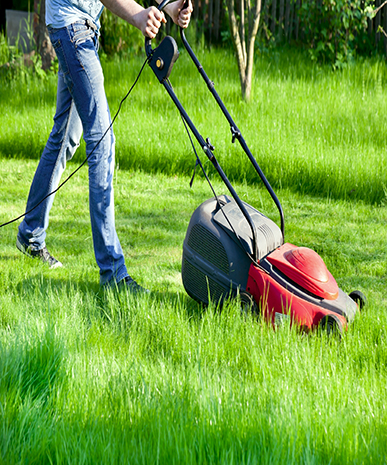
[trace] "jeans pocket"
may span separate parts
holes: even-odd
[[[94,38],[95,33],[92,29],[85,25],[76,23],[74,24],[73,25],[73,34],[72,41],[75,45],[77,47],[79,46],[88,40],[93,40]]]
[[[61,46],[61,42],[59,38],[57,39],[55,39],[51,38],[51,40],[54,50],[57,51]]]
[[[50,40],[55,50],[56,51],[61,45],[60,35],[60,31],[59,29],[55,29],[51,27],[47,27],[49,34]]]
[[[64,74],[62,75],[66,75],[70,72],[69,71],[65,55],[63,49],[62,42],[60,38],[54,36],[54,34],[50,34],[50,39],[58,59],[60,71]]]

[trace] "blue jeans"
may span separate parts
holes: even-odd
[[[104,78],[98,55],[98,38],[96,32],[82,20],[62,29],[49,28],[50,38],[58,57],[59,67],[56,111],[53,128],[43,152],[30,189],[26,210],[28,211],[57,187],[68,160],[72,158],[79,143],[82,132],[86,145],[86,153],[88,157],[89,187],[89,206],[95,257],[100,270],[100,284],[119,282],[128,275],[121,246],[115,228],[113,184],[115,138],[111,128],[93,152],[93,150],[111,123],[110,113],[104,89]],[[27,245],[33,250],[41,250],[45,245],[46,232],[49,222],[49,213],[55,196],[52,195],[25,217],[19,227],[18,240]]]

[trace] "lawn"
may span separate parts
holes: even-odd
[[[182,244],[192,210],[212,194],[202,175],[198,174],[192,188],[188,187],[195,159],[177,113],[150,72],[146,71],[117,119],[117,167],[114,180],[117,228],[131,275],[152,291],[150,295],[135,297],[100,290],[93,253],[88,208],[87,169],[83,169],[56,195],[46,244],[65,267],[52,271],[20,254],[15,247],[17,223],[0,229],[0,463],[114,463],[169,464],[386,463],[387,447],[386,388],[387,384],[386,283],[387,279],[385,134],[387,98],[382,91],[386,75],[385,64],[366,60],[338,74],[309,65],[301,56],[277,53],[258,59],[253,99],[249,106],[240,101],[234,63],[223,50],[200,56],[243,133],[276,190],[284,208],[288,242],[313,248],[321,255],[343,291],[362,290],[367,296],[369,305],[339,341],[316,334],[305,335],[286,325],[273,329],[260,320],[242,316],[237,302],[228,303],[221,313],[215,308],[203,309],[185,294],[180,275]],[[49,133],[55,101],[55,80],[51,77],[43,84],[35,79],[1,86],[0,143],[0,224],[22,213],[39,154]],[[183,53],[172,75],[174,86],[202,131],[207,129],[221,161],[243,199],[278,222],[278,213],[233,144],[226,124],[190,69]],[[108,97],[112,111],[134,79],[141,59],[132,66],[122,62],[104,63]],[[83,146],[65,172],[71,172],[84,157]],[[217,194],[226,191],[208,166]],[[194,103],[187,89],[198,88]]]

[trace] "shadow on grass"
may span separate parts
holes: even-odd
[[[261,161],[258,156],[257,160],[262,170],[274,189],[287,188],[294,192],[309,195],[315,198],[328,198],[353,201],[358,200],[371,204],[378,205],[386,201],[385,179],[377,173],[364,171],[356,177],[351,169],[344,175],[330,166],[316,166],[311,168],[310,160],[293,160],[292,166],[282,166],[271,158]],[[191,176],[195,165],[195,157],[193,153],[179,153],[180,148],[166,149],[155,153],[146,149],[121,143],[117,151],[116,164],[123,170],[140,170],[145,173],[172,176],[179,174],[185,176]],[[16,135],[4,141],[0,139],[0,158],[7,159],[38,160],[44,148],[44,143],[36,138],[21,138]],[[253,167],[245,160],[220,157],[220,165],[232,183],[241,183],[246,182],[251,185],[262,186],[261,182]],[[73,172],[83,161],[85,156],[83,148],[78,150],[69,167]],[[199,155],[211,180],[219,178],[213,167],[207,163],[205,155],[201,153]]]
[[[75,281],[66,279],[48,277],[41,275],[36,275],[24,279],[16,285],[16,291],[20,294],[24,294],[28,299],[28,295],[35,296],[37,292],[42,296],[48,297],[52,292],[60,297],[62,295],[70,299],[78,293],[87,298],[90,303],[94,304],[97,311],[106,322],[110,321],[105,312],[107,307],[113,306],[123,311],[129,305],[154,306],[167,306],[178,309],[179,308],[184,309],[188,319],[200,319],[206,310],[204,306],[189,297],[184,291],[180,292],[162,291],[153,291],[148,294],[142,294],[137,295],[129,293],[124,289],[118,290],[118,288],[104,289],[98,282],[85,279],[79,279]],[[85,307],[85,317],[90,313]],[[8,257],[11,261],[13,257]]]

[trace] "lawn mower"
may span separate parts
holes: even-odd
[[[208,138],[204,140],[176,96],[169,80],[172,68],[179,55],[176,41],[167,35],[154,50],[151,45],[151,39],[145,39],[145,47],[149,65],[160,82],[164,87],[181,114],[184,124],[192,133],[229,191],[228,195],[215,195],[203,203],[196,209],[190,220],[183,246],[182,267],[182,279],[186,292],[195,300],[205,305],[211,301],[221,305],[228,299],[239,296],[242,309],[259,313],[275,326],[287,319],[308,331],[317,328],[341,334],[365,304],[365,296],[359,291],[353,291],[348,295],[341,290],[320,256],[310,248],[284,243],[284,216],[282,206],[271,186],[248,147],[242,135],[216,91],[214,84],[208,77],[185,37],[184,30],[180,29],[182,43],[223,113],[230,126],[232,142],[238,141],[277,207],[280,217],[280,226],[257,210],[240,199],[215,157],[214,148]],[[170,0],[164,0],[158,7],[161,11]],[[205,172],[197,154],[197,162]]]

